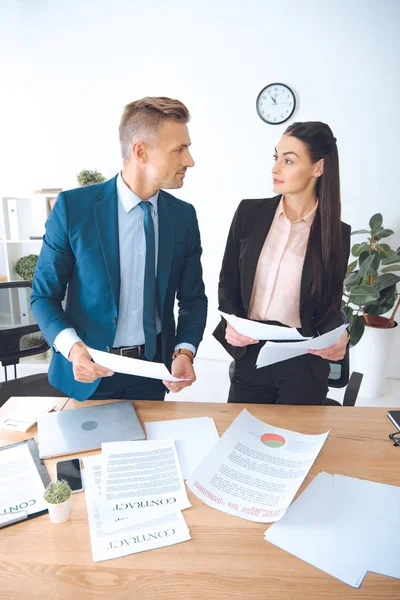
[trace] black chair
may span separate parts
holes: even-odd
[[[342,388],[347,386],[343,400],[343,404],[333,399],[326,398],[323,405],[338,406],[354,406],[356,401],[362,380],[363,374],[354,371],[349,378],[350,369],[349,360],[349,349],[347,348],[345,356],[342,360],[330,362],[331,371],[328,380],[328,386],[336,388]],[[229,368],[229,375],[231,381],[232,379],[235,365],[235,361],[231,361]]]
[[[66,397],[64,394],[49,384],[47,374],[44,373],[18,378],[17,367],[21,358],[42,353],[48,350],[49,348],[29,308],[29,301],[32,285],[32,281],[12,281],[8,282],[0,282],[0,363],[4,367],[5,381],[0,384],[0,407],[12,396],[45,396]],[[8,366],[14,366],[14,379],[9,381],[7,371]]]

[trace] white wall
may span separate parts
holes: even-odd
[[[272,194],[270,171],[273,148],[286,126],[265,125],[256,114],[255,101],[259,91],[269,82],[282,81],[295,89],[298,102],[294,120],[323,120],[330,124],[339,142],[344,219],[355,228],[365,227],[373,212],[383,212],[385,226],[397,230],[397,246],[400,242],[398,141],[399,109],[400,3],[396,0],[316,0],[180,1],[97,0],[92,2],[39,0],[22,2],[3,0],[0,4],[0,45],[9,58],[1,67],[0,156],[0,192],[5,195],[43,187],[76,187],[75,174],[83,168],[97,168],[107,176],[115,175],[119,167],[117,127],[125,103],[145,95],[165,95],[182,99],[193,113],[190,127],[196,164],[177,195],[195,204],[202,232],[205,278],[210,304],[209,323],[199,355],[224,359],[228,357],[210,335],[218,319],[216,307],[218,275],[227,232],[235,208],[243,197],[264,197]],[[393,361],[391,371],[400,377],[400,366]]]

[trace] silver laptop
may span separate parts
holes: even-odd
[[[59,412],[42,414],[38,419],[38,445],[40,458],[46,458],[96,449],[101,447],[102,442],[141,440],[145,439],[145,434],[131,402],[120,402],[97,405],[85,408],[67,410]]]

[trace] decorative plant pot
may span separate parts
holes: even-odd
[[[69,519],[71,510],[71,495],[66,501],[57,504],[53,504],[47,503],[48,510],[51,522],[57,524],[64,523]]]
[[[362,397],[370,399],[377,398],[383,395],[385,378],[389,361],[391,354],[395,336],[394,332],[397,325],[396,321],[391,328],[385,326],[390,319],[380,316],[369,316],[369,325],[366,325],[363,335],[360,341],[351,352],[350,369],[364,374],[359,394]]]

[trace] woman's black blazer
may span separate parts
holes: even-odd
[[[243,200],[235,213],[229,233],[220,274],[219,287],[219,310],[248,319],[249,307],[258,260],[281,198],[281,195],[268,199],[255,199]],[[328,317],[321,322],[311,291],[313,272],[313,263],[310,251],[307,247],[301,279],[300,308],[301,331],[304,336],[312,336],[330,331],[344,322],[343,315],[338,304],[337,311],[329,313]],[[226,322],[223,318],[215,330],[213,335],[236,360],[245,355],[246,349],[232,346],[225,339]],[[327,361],[317,356],[309,355],[311,365],[316,376],[320,379],[327,379],[329,372],[329,365]],[[347,259],[350,251],[350,226],[342,222],[342,242],[345,248],[345,254]]]

